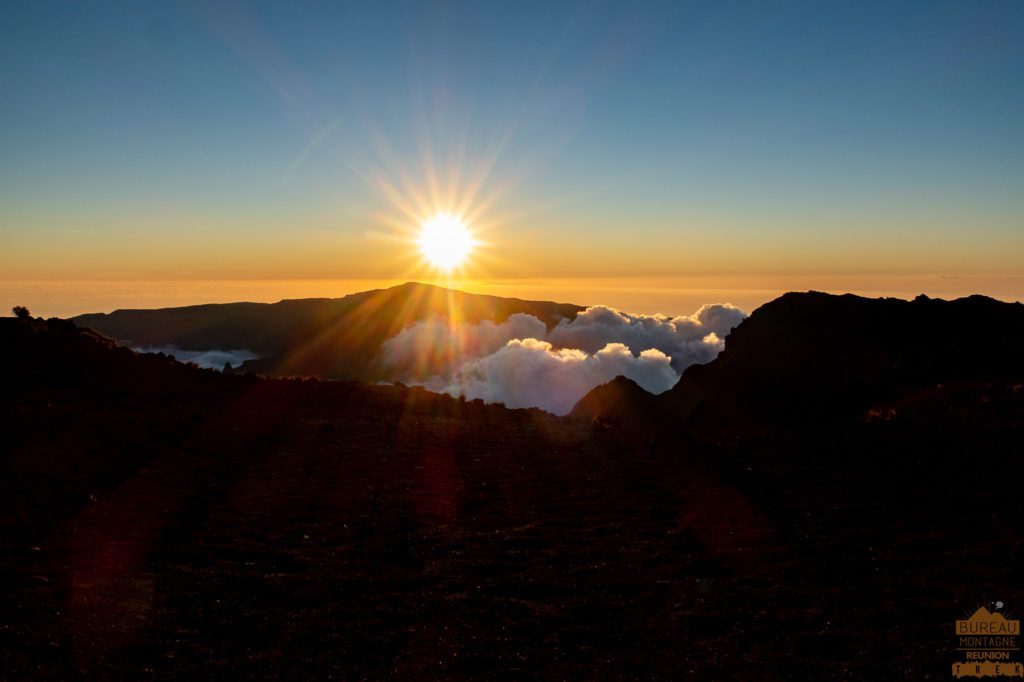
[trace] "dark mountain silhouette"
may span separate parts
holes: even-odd
[[[658,428],[673,416],[664,411],[658,398],[641,387],[629,378],[620,375],[611,381],[595,388],[578,401],[568,416],[570,419],[589,420],[595,423],[613,426],[622,426]]]
[[[861,414],[870,407],[936,384],[1024,377],[1024,305],[977,296],[948,301],[921,296],[913,301],[811,293],[789,293],[757,309],[727,337],[724,351],[711,363],[689,367],[673,390],[661,395],[652,411],[671,415],[674,422],[737,422],[746,424],[791,420],[797,422]],[[580,404],[590,406],[589,417],[615,415],[626,409],[618,402],[586,395]]]
[[[138,355],[68,321],[0,318],[0,664],[10,679],[261,678],[623,678],[790,679],[795,661],[814,679],[925,679],[946,673],[957,656],[951,624],[996,594],[1012,610],[1024,602],[1024,499],[1017,490],[1024,470],[1024,385],[1004,356],[1013,351],[1018,308],[984,300],[908,303],[796,294],[767,305],[730,336],[722,366],[711,362],[698,384],[710,418],[666,414],[657,428],[636,428],[460,400],[405,387],[219,374],[156,355]],[[618,379],[595,393],[580,409],[638,399],[643,406],[619,413],[624,421],[648,415],[649,404],[631,383]],[[935,349],[916,347],[893,329],[923,342],[951,310],[950,327]],[[944,352],[981,346],[994,357],[942,365]],[[780,409],[750,402],[764,393],[784,399]],[[817,351],[804,336],[812,334],[832,348]],[[968,341],[960,323],[990,341]],[[820,409],[801,391],[819,388]],[[799,369],[801,351],[817,368]],[[857,401],[834,400],[851,388]],[[678,407],[665,393],[654,401]],[[755,424],[779,413],[769,428]]]
[[[399,286],[349,295],[339,299],[309,299],[287,300],[272,304],[252,303],[213,304],[152,310],[119,310],[109,314],[85,314],[72,319],[78,324],[134,347],[169,346],[193,350],[222,349],[248,349],[262,356],[234,369],[238,372],[252,371],[269,376],[316,376],[327,379],[374,381],[384,378],[377,361],[381,343],[411,323],[436,314],[472,324],[485,319],[502,322],[515,313],[535,315],[551,328],[562,318],[574,318],[582,306],[472,294],[419,283],[408,283]]]

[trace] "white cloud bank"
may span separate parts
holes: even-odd
[[[726,303],[702,306],[694,315],[677,317],[633,315],[602,306],[589,307],[572,320],[563,320],[549,332],[540,319],[526,314],[512,315],[505,323],[454,324],[437,316],[406,328],[383,344],[383,359],[396,381],[422,386],[436,392],[499,403],[512,407],[537,407],[559,415],[567,414],[579,399],[594,388],[622,374],[655,395],[673,387],[687,366],[709,362],[724,348],[724,337],[747,316],[739,309]]]

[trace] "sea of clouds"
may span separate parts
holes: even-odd
[[[590,307],[571,320],[563,319],[550,332],[542,321],[528,314],[515,314],[502,323],[488,322],[454,324],[436,316],[407,327],[382,345],[383,360],[394,380],[441,393],[500,403],[512,408],[537,407],[561,416],[568,413],[579,399],[594,388],[623,374],[654,395],[672,388],[689,365],[711,362],[723,348],[725,336],[747,316],[742,310],[729,304],[707,304],[690,316],[634,315],[603,306]]]
[[[190,350],[180,349],[174,346],[155,346],[153,347],[132,347],[133,351],[140,353],[163,353],[171,356],[180,362],[187,363],[192,363],[202,368],[210,368],[221,371],[227,362],[233,367],[237,367],[245,361],[256,359],[260,356],[246,349],[228,350]]]

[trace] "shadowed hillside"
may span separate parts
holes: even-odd
[[[613,380],[592,390],[578,402],[568,416],[571,419],[590,419],[596,424],[619,427],[627,427],[649,429],[657,429],[673,418],[672,414],[665,412],[658,397],[650,393],[625,376],[618,376]]]
[[[244,363],[237,371],[252,371],[271,376],[317,376],[323,378],[374,381],[382,378],[377,361],[381,343],[409,324],[436,315],[472,323],[486,319],[501,322],[517,312],[533,315],[550,327],[584,309],[580,306],[471,294],[425,284],[409,283],[394,287],[354,294],[338,299],[306,299],[281,301],[273,304],[251,303],[215,304],[152,310],[119,310],[109,314],[91,314],[75,317],[74,322],[135,347],[174,346],[184,349],[248,349],[264,357]]]
[[[139,356],[68,322],[2,318],[0,327],[0,612],[0,667],[10,679],[131,678],[409,678],[677,679],[792,678],[794,661],[814,679],[947,679],[954,652],[952,622],[993,596],[1015,606],[1024,603],[1024,504],[1021,495],[1024,390],[1020,381],[971,377],[894,394],[856,414],[786,422],[772,429],[688,428],[679,419],[648,430],[553,417],[536,410],[510,410],[399,387],[223,375],[152,355]],[[828,320],[831,298],[791,297],[785,304]],[[617,380],[596,394],[637,398],[632,385]],[[789,337],[784,316],[775,328],[779,340]]]

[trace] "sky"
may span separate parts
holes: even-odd
[[[396,280],[429,278],[412,241],[419,222],[436,212],[460,212],[482,244],[459,275],[474,281],[623,281],[630,278],[741,281],[746,288],[807,288],[855,277],[870,291],[893,278],[968,282],[967,288],[1016,300],[1024,291],[1024,2],[759,3],[381,2],[362,3],[76,2],[14,3],[0,21],[0,277],[9,286],[32,281]]]

